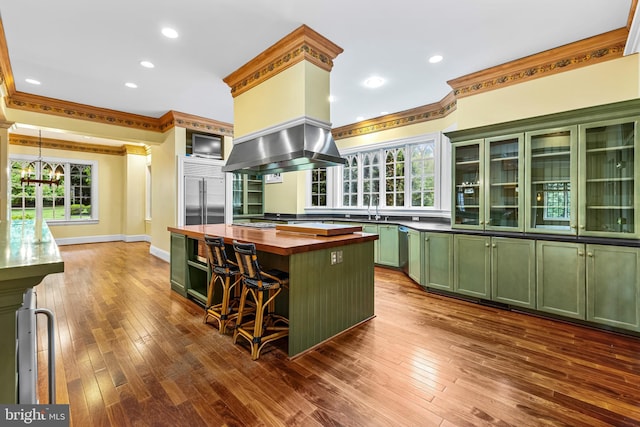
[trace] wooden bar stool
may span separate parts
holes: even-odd
[[[204,236],[207,248],[208,260],[212,269],[212,275],[207,290],[207,300],[205,308],[204,323],[211,317],[217,320],[219,333],[225,333],[228,322],[237,318],[238,314],[237,306],[238,300],[233,298],[234,292],[236,285],[240,284],[242,279],[238,265],[227,258],[224,241],[222,237]],[[220,303],[213,304],[215,285],[218,280],[222,288],[222,299]]]
[[[264,345],[270,342],[287,336],[289,330],[288,321],[286,317],[275,314],[274,310],[276,297],[283,289],[288,287],[289,278],[288,273],[278,270],[262,271],[258,262],[256,248],[253,243],[240,243],[234,240],[233,245],[243,282],[238,315],[232,341],[236,343],[239,336],[245,338],[250,344],[252,360],[257,360]],[[243,323],[243,313],[249,294],[255,303],[255,319]]]

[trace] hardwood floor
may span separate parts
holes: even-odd
[[[149,244],[120,242],[60,247],[66,273],[49,276],[37,288],[38,306],[52,309],[56,315],[57,403],[70,403],[71,423],[75,426],[510,426],[640,426],[640,339],[618,335],[425,293],[402,273],[376,268],[376,318],[290,362],[280,344],[265,347],[259,361],[253,362],[246,347],[232,344],[230,336],[220,336],[214,325],[202,324],[203,308],[169,290],[169,265],[149,255]],[[44,323],[39,325],[40,394],[46,403],[46,332]]]

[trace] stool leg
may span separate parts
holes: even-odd
[[[243,318],[243,314],[247,296],[249,289],[244,285],[242,288],[239,306],[238,309],[238,316],[236,322],[236,324],[233,335],[233,341],[234,345],[237,341],[237,338],[239,334],[239,328],[241,327]]]
[[[268,291],[260,290],[256,290],[254,294],[256,298],[256,314],[254,328],[253,339],[251,345],[251,354],[252,360],[256,360],[259,356],[259,351],[262,337],[263,333],[264,311],[265,306],[264,297],[264,293]]]
[[[207,299],[205,307],[204,318],[203,323],[206,323],[209,316],[208,310],[213,304],[213,299],[214,293],[215,283],[218,277],[216,274],[212,274],[211,278],[208,284],[207,291]]]
[[[226,275],[224,279],[223,288],[223,296],[222,303],[220,311],[219,332],[224,334],[228,318],[229,311],[230,289],[230,276]]]

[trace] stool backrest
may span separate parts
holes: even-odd
[[[241,273],[244,279],[248,280],[256,285],[261,286],[262,282],[261,271],[260,267],[258,263],[256,247],[253,243],[241,243],[234,240],[233,245],[236,255],[237,262]]]
[[[228,270],[233,263],[234,262],[229,261],[226,254],[224,240],[222,237],[207,236],[205,235],[204,239],[208,249],[208,256],[209,262],[212,267],[217,267],[223,269]]]

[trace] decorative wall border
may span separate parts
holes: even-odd
[[[42,138],[42,148],[70,151],[74,151],[86,153],[123,156],[127,154],[138,155],[147,155],[145,146],[139,146],[127,144],[120,146],[114,146],[84,143],[48,138]],[[9,135],[9,144],[14,145],[30,147],[40,147],[40,139],[37,137],[13,133]]]
[[[233,98],[241,94],[292,66],[304,60],[308,61],[327,71],[331,71],[333,64],[333,60],[344,50],[307,26],[302,25],[222,80],[231,88]]]
[[[336,128],[331,131],[336,140],[359,136],[372,133],[424,122],[443,118],[455,111],[457,107],[457,100],[451,91],[450,93],[439,102],[396,113]]]
[[[480,93],[539,78],[622,57],[629,31],[626,27],[549,50],[454,79],[447,82],[453,89],[454,95],[458,98],[474,95]]]
[[[207,119],[197,116],[171,110],[159,118],[159,127],[163,132],[175,126],[177,126],[192,130],[210,133],[223,136],[233,136],[233,125],[211,119]]]

